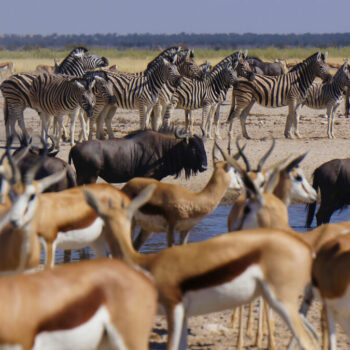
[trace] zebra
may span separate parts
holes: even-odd
[[[336,112],[342,100],[345,88],[350,88],[350,68],[347,60],[338,70],[334,76],[329,82],[321,83],[315,83],[309,88],[307,96],[305,100],[302,104],[315,109],[320,109],[327,108],[328,124],[328,138],[335,138],[334,133],[334,120]]]
[[[0,84],[0,89],[4,98],[4,117],[6,129],[6,138],[10,137],[13,134],[17,134],[15,128],[15,124],[17,120],[20,128],[24,136],[24,140],[28,141],[30,137],[26,130],[24,120],[24,111],[27,107],[32,108],[29,95],[29,91],[32,85],[33,81],[38,75],[34,73],[22,73],[13,75]],[[104,67],[108,64],[108,59],[94,55],[93,55],[84,48],[78,47],[71,51],[67,57],[63,61],[60,65],[56,65],[56,69],[60,71],[60,74],[66,74],[70,75],[73,72],[80,76],[84,74],[89,69]]]
[[[300,137],[298,129],[298,117],[297,110],[305,99],[307,95],[308,90],[316,77],[320,77],[322,79],[326,79],[330,77],[329,68],[326,62],[327,53],[317,52],[297,65],[289,72],[279,76],[273,77],[256,74],[254,81],[242,81],[238,82],[233,90],[232,99],[232,104],[228,119],[229,125],[228,138],[229,136],[228,148],[229,150],[231,145],[233,121],[235,117],[240,117],[242,131],[244,138],[249,138],[245,124],[246,119],[251,109],[255,102],[266,107],[274,107],[289,106],[289,111],[284,132],[285,138],[293,138],[291,131],[292,125],[294,128],[294,133],[296,137]]]
[[[98,118],[98,124],[97,129],[100,130],[104,119],[106,122],[109,138],[114,138],[113,132],[111,126],[111,121],[117,108],[130,109],[138,109],[140,114],[140,128],[145,129],[148,124],[151,111],[157,101],[159,92],[168,79],[175,87],[179,82],[181,77],[174,62],[176,62],[176,54],[170,61],[163,57],[158,58],[149,65],[145,72],[139,75],[131,75],[115,72],[107,72],[113,84],[114,93],[117,101],[114,106],[106,106]]]
[[[219,105],[225,100],[227,91],[232,85],[232,80],[229,76],[222,73],[223,67],[227,72],[229,65],[234,68],[236,76],[253,78],[249,65],[245,60],[246,54],[242,54],[240,50],[228,56],[218,63],[210,72],[206,74],[204,80],[184,79],[177,89],[172,102],[172,105],[164,116],[163,123],[163,127],[168,127],[173,113],[174,108],[178,108],[185,109],[186,113],[186,128],[190,127],[192,131],[193,125],[190,111],[203,107],[201,131],[203,135],[211,137],[211,117],[215,112],[215,126],[217,126],[219,119]],[[216,134],[219,138],[219,131],[216,127]],[[220,71],[220,78],[216,77]]]
[[[236,69],[238,64],[237,60],[232,67],[232,62],[228,61],[224,64],[216,65],[210,73],[208,73],[202,81],[188,78],[183,78],[172,99],[172,104],[164,118],[163,127],[169,127],[169,121],[175,108],[181,108],[186,110],[190,110],[202,108],[202,132],[205,136],[204,124],[207,116],[222,100],[222,94],[227,92],[228,90],[233,84],[237,77]]]
[[[37,76],[33,81],[29,93],[31,107],[37,111],[42,121],[43,128],[42,133],[42,137],[46,140],[48,135],[47,128],[48,117],[52,115],[58,122],[58,127],[54,136],[56,148],[59,149],[62,132],[62,126],[64,115],[68,114],[71,119],[71,145],[74,146],[74,121],[81,107],[84,110],[88,117],[92,116],[93,110],[95,103],[95,97],[92,91],[96,81],[95,79],[84,79],[77,77],[72,77],[65,75],[55,75],[44,73]]]

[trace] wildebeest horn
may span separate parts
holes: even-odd
[[[175,134],[176,138],[181,139],[188,139],[191,135],[188,133],[180,134],[180,127],[178,126],[175,130]]]
[[[6,155],[8,159],[12,172],[12,183],[15,184],[20,182],[21,180],[21,174],[17,164],[14,160],[10,153],[10,148],[13,141],[13,136],[12,136],[7,139],[6,150]]]
[[[43,138],[41,136],[41,142],[43,145],[43,151],[39,159],[34,165],[33,167],[28,170],[24,177],[24,184],[30,184],[32,183],[34,179],[36,174],[40,168],[43,164],[48,151],[47,146],[47,144]]]
[[[266,153],[260,160],[257,167],[257,172],[259,172],[261,171],[264,164],[267,159],[270,155],[275,145],[275,140],[273,137],[271,146],[270,148]]]
[[[239,153],[243,160],[246,166],[246,171],[249,172],[251,171],[250,163],[249,162],[243,151],[245,147],[245,144],[243,148],[241,148],[239,144],[239,140],[242,138],[238,137],[237,137],[236,141],[236,145]]]

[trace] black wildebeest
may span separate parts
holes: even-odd
[[[327,162],[316,168],[313,174],[313,186],[317,192],[320,188],[321,202],[316,215],[317,226],[329,222],[332,214],[336,211],[341,209],[350,204],[350,159],[334,159]],[[316,207],[316,202],[308,205],[308,211],[306,223],[306,227],[311,227],[312,222]]]
[[[184,170],[186,177],[206,170],[207,166],[207,159],[203,141],[198,135],[181,134],[176,128],[175,132],[171,130],[158,132],[152,131],[137,131],[130,134],[123,138],[104,140],[91,140],[78,144],[71,148],[69,155],[69,165],[73,161],[77,175],[77,181],[78,185],[93,183],[100,177],[110,183],[118,183],[125,182],[135,177],[151,177],[159,180],[166,176],[171,175],[177,176]]]
[[[34,164],[40,163],[40,166],[35,176],[37,180],[60,171],[67,168],[66,176],[60,181],[46,189],[45,192],[55,192],[77,186],[76,179],[76,175],[74,169],[64,160],[55,157],[59,151],[53,151],[54,147],[54,143],[48,150],[46,145],[42,148],[32,145],[30,141],[30,146],[25,146],[21,139],[21,146],[12,154],[15,162],[17,158],[17,164],[23,179],[28,170],[32,168]],[[22,153],[27,153],[23,156],[22,158]]]
[[[286,72],[285,68],[282,62],[280,61],[272,63],[270,62],[265,62],[260,59],[256,57],[247,57],[246,61],[247,61],[255,73],[265,75],[271,76],[275,76],[283,74]]]

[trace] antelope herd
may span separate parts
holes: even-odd
[[[335,323],[350,337],[350,309],[349,288],[350,222],[329,223],[330,216],[321,222],[318,214],[318,227],[301,235],[290,227],[287,208],[291,203],[300,202],[314,206],[318,198],[316,181],[311,187],[300,166],[307,154],[283,155],[274,165],[264,166],[277,145],[274,139],[254,171],[240,136],[234,142],[238,152],[233,155],[232,120],[240,117],[243,136],[249,138],[244,124],[254,102],[269,107],[289,106],[285,130],[285,137],[300,137],[298,126],[300,106],[327,107],[329,122],[329,138],[334,137],[332,122],[336,108],[350,85],[350,69],[346,60],[333,78],[326,63],[327,53],[316,52],[289,70],[279,61],[269,65],[238,50],[212,67],[209,63],[199,66],[194,62],[194,51],[175,46],[165,50],[149,63],[145,71],[136,73],[119,72],[116,65],[110,66],[107,58],[94,55],[81,47],[74,49],[63,61],[52,66],[38,66],[36,73],[12,73],[0,86],[4,99],[4,114],[7,140],[0,164],[0,349],[45,350],[148,349],[156,314],[164,315],[167,322],[167,350],[187,349],[187,321],[189,317],[233,308],[232,326],[239,312],[238,350],[244,346],[243,306],[260,299],[256,346],[262,348],[262,327],[265,311],[268,327],[269,349],[280,349],[274,338],[273,309],[290,330],[289,350],[296,346],[306,350],[319,349],[321,344],[306,314],[315,296],[323,308],[324,327],[323,349],[337,349]],[[227,220],[227,232],[199,242],[189,242],[190,231],[219,205],[228,188],[237,193]],[[138,109],[141,129],[115,140],[110,121],[118,109]],[[185,175],[185,179],[208,170],[208,163],[212,166],[210,179],[196,192],[177,184],[163,181],[163,177]],[[218,144],[220,109],[231,87],[233,97],[228,119],[229,134],[227,151]],[[90,247],[97,259],[55,265],[57,248],[69,251]],[[37,111],[42,122],[40,142],[26,130],[24,112],[27,107]],[[67,114],[71,119],[69,162],[56,157],[64,130],[64,118]],[[165,233],[167,247],[151,254],[138,252],[151,234]],[[187,128],[169,125],[175,108],[185,110]],[[200,132],[193,135],[192,110],[203,108]],[[342,174],[326,170],[322,178],[332,177],[329,183],[336,187],[335,175],[341,178],[343,187],[350,183]],[[84,141],[75,145],[74,120],[79,116]],[[103,123],[106,123],[109,139],[104,141]],[[251,314],[248,323],[248,333],[252,328]],[[323,84],[313,82],[317,77],[324,80]],[[92,141],[95,123],[97,139]],[[119,189],[110,183],[123,183]],[[333,199],[323,195],[322,202]],[[99,177],[108,183],[96,183]],[[207,141],[215,135],[214,143]],[[21,146],[15,146],[17,137]]]

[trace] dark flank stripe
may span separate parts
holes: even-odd
[[[235,278],[242,274],[248,267],[259,262],[261,255],[261,250],[255,250],[239,258],[229,262],[214,269],[203,273],[203,274],[191,277],[181,282],[180,287],[182,293],[218,286],[231,281]]]
[[[50,317],[42,321],[37,330],[36,334],[43,332],[49,332],[63,330],[67,330],[75,328],[85,323],[94,316],[98,309],[103,305],[105,298],[103,291],[101,288],[96,287],[84,295],[69,304],[65,305],[63,309],[60,309],[56,312],[50,315]]]

